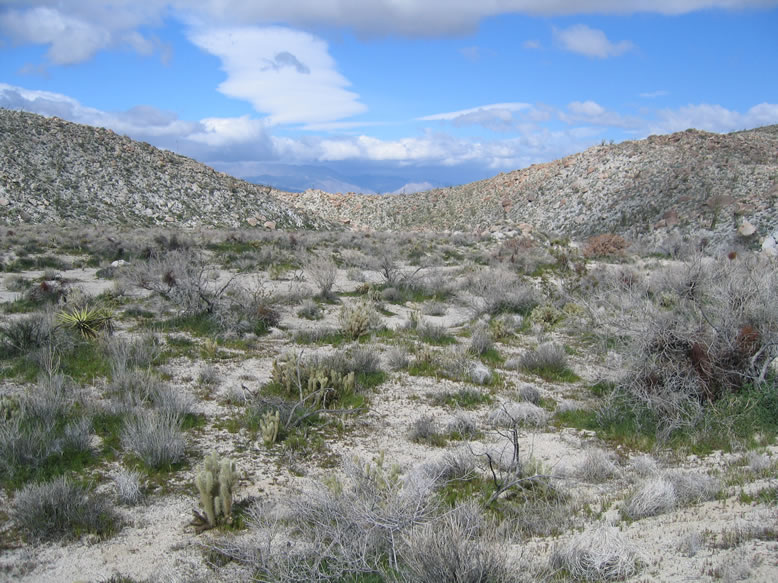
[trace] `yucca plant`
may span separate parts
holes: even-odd
[[[102,307],[93,307],[85,306],[83,307],[76,307],[69,311],[62,311],[57,314],[57,319],[62,325],[77,330],[84,338],[91,339],[96,338],[99,332],[103,330],[111,331],[113,323],[113,314],[109,309]]]

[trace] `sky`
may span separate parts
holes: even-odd
[[[315,185],[331,191],[410,192],[423,187],[461,184],[563,157],[603,142],[624,141],[693,128],[723,133],[778,123],[778,0],[284,0],[113,0],[0,0],[0,107],[23,110],[102,127],[191,157],[233,175],[296,190]]]

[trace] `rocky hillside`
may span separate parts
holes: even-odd
[[[0,224],[80,222],[95,222],[103,224],[237,227],[253,225],[283,228],[323,227],[327,223],[277,199],[272,189],[248,183],[218,172],[191,159],[120,136],[109,130],[71,123],[58,118],[47,118],[27,113],[0,109]]]
[[[0,223],[84,221],[113,224],[293,228],[324,228],[336,225],[377,229],[498,230],[527,229],[576,237],[612,232],[633,239],[646,234],[703,232],[714,240],[729,237],[738,229],[757,239],[778,231],[778,125],[724,135],[693,130],[612,145],[601,145],[556,161],[500,175],[484,181],[409,195],[343,195],[311,190],[295,194],[251,184],[217,172],[193,160],[140,143],[106,130],[20,112],[0,110]]]
[[[706,230],[715,238],[731,233],[746,220],[756,228],[754,235],[772,233],[778,226],[778,125],[724,135],[693,130],[612,145],[597,146],[563,159],[500,175],[480,182],[404,196],[333,195],[315,191],[281,195],[293,205],[319,215],[355,226],[366,226],[377,229],[419,229],[432,228],[465,230],[514,228],[522,224],[542,231],[580,237],[612,231],[630,237],[676,229],[683,233]]]

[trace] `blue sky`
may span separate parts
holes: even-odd
[[[410,191],[422,184],[447,185],[471,181],[565,156],[606,140],[622,141],[690,128],[724,132],[778,123],[778,0],[384,0],[190,1],[0,0],[0,105],[101,126],[185,154],[240,177],[256,177],[292,188],[319,186],[331,190]]]

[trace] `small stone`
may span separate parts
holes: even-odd
[[[255,227],[258,223],[257,219],[254,217],[249,217],[246,221],[250,226]]]
[[[748,237],[752,235],[756,232],[756,228],[747,220],[744,220],[738,228],[738,233],[744,237]]]
[[[0,198],[0,206],[4,206],[3,207],[10,205],[10,201],[6,198]]]
[[[265,229],[274,230],[276,229],[276,222],[274,221],[266,221],[264,224]]]

